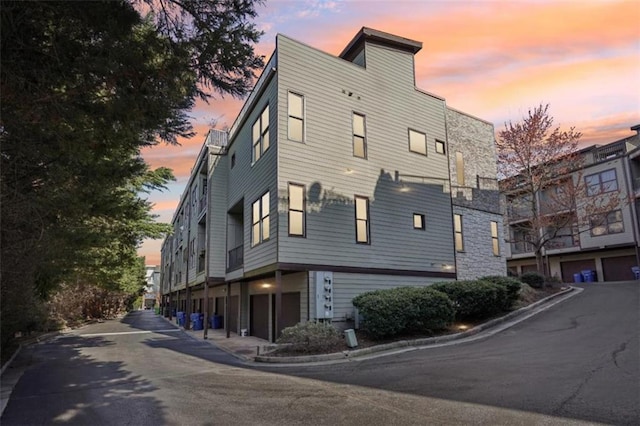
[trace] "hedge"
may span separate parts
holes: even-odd
[[[505,292],[504,297],[502,297],[502,310],[510,310],[518,299],[520,291],[522,284],[519,280],[511,277],[501,276],[487,276],[480,278],[480,280],[490,282],[494,284],[498,285],[504,288]]]
[[[456,281],[437,283],[431,286],[433,288],[446,294],[454,303],[456,319],[464,320],[469,319],[482,319],[496,314],[503,311],[504,303],[507,293],[506,287],[486,281],[477,280],[475,281]]]
[[[391,289],[379,290],[362,294],[353,298],[353,304],[359,311],[363,318],[363,326],[371,336],[378,339],[395,336],[407,333],[424,332],[431,330],[444,328],[453,321],[455,311],[451,300],[444,294],[429,287],[400,287]]]

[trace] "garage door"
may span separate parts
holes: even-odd
[[[280,324],[277,335],[278,338],[281,333],[282,329],[295,325],[300,322],[300,292],[293,292],[291,293],[282,293],[282,324]],[[275,313],[275,295],[272,295],[272,300],[273,312]],[[275,331],[275,316],[274,314],[272,324]]]
[[[228,323],[230,332],[239,333],[238,325],[239,305],[239,295],[229,297],[229,323]]]
[[[224,303],[225,297],[216,297],[215,300],[215,307],[214,314],[222,316],[222,320],[220,325],[223,329],[224,327]]]
[[[633,280],[634,278],[631,268],[636,265],[636,258],[633,254],[629,256],[625,256],[605,258],[602,259],[603,274],[604,281],[616,281]]]
[[[595,271],[595,259],[588,259],[586,260],[579,260],[573,261],[561,262],[561,268],[562,278],[563,282],[568,283],[574,282],[573,275],[577,273],[581,273],[582,270],[590,270]]]
[[[258,295],[250,295],[250,335],[264,339],[269,340],[269,294],[262,294]]]

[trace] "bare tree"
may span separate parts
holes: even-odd
[[[617,191],[593,191],[583,176],[586,154],[577,148],[581,133],[572,128],[564,131],[554,126],[548,105],[538,105],[517,123],[507,122],[504,129],[499,132],[497,141],[500,188],[506,198],[510,226],[509,241],[518,252],[534,252],[538,272],[546,276],[543,255],[545,250],[579,245],[579,234],[598,227],[608,214],[622,203],[623,199]]]

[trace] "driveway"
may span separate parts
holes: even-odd
[[[585,284],[583,292],[503,332],[478,341],[405,353],[397,355],[330,366],[279,368],[278,372],[325,381],[349,384],[419,396],[534,412],[551,416],[621,425],[640,425],[640,353],[638,341],[640,327],[640,282]]]

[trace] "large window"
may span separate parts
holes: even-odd
[[[410,129],[409,130],[409,150],[416,153],[421,154],[427,156],[426,134]]]
[[[500,256],[499,238],[498,229],[498,222],[492,221],[491,222],[491,228],[492,246],[492,250],[494,255],[496,256]]]
[[[587,195],[592,196],[604,193],[618,190],[617,178],[615,169],[611,169],[602,172],[585,176],[585,180]]]
[[[252,132],[253,146],[253,154],[252,161],[256,162],[269,147],[269,106],[267,105],[253,126]]]
[[[624,227],[622,214],[621,210],[615,210],[605,214],[594,215],[590,217],[591,232],[591,236],[598,236],[610,234],[620,233],[624,232]]]
[[[270,204],[269,191],[252,204],[252,239],[251,243],[252,247],[260,243],[269,239],[270,228],[269,213]]]
[[[294,236],[305,236],[305,185],[289,184],[288,191],[289,189],[289,235]]]
[[[368,244],[370,241],[369,218],[369,202],[368,198],[363,197],[355,196],[355,205],[356,227],[356,242],[359,243]]]
[[[365,116],[360,114],[354,113],[352,118],[353,126],[353,155],[357,157],[366,158],[367,156],[366,136],[365,121]]]
[[[463,154],[460,152],[456,152],[456,173],[458,186],[464,186],[465,184],[465,176],[464,161]]]
[[[464,251],[463,232],[462,221],[462,215],[454,214],[454,226],[455,246],[455,250],[459,252]]]
[[[289,92],[288,95],[288,138],[295,141],[302,142],[304,141],[304,96]]]

